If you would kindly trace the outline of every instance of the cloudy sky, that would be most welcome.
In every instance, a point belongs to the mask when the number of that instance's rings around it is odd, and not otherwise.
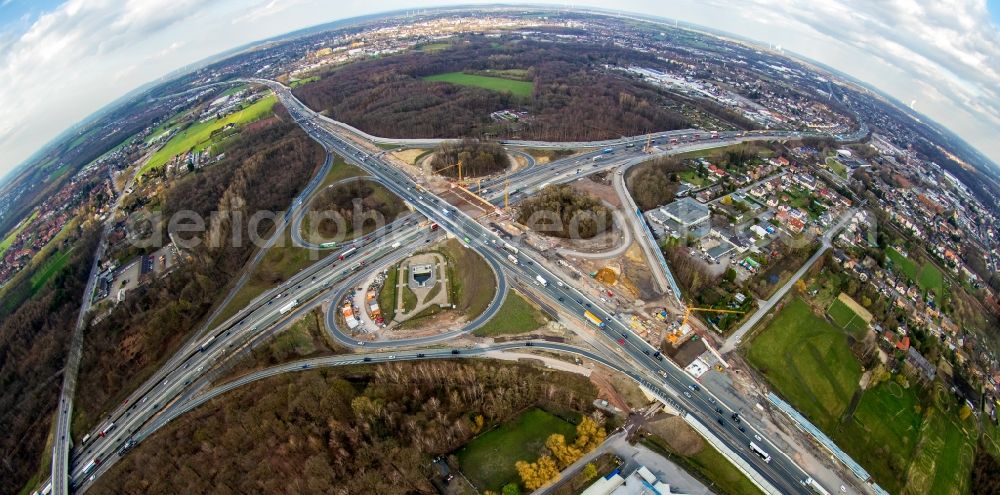
[[[208,2],[193,0],[0,0],[0,145],[0,178],[63,130],[132,89],[183,66],[232,47],[323,22],[395,9],[449,5],[455,1],[423,0],[219,0]],[[996,161],[1000,158],[1000,0],[618,0],[612,1],[580,0],[571,5],[613,8],[688,21],[786,47],[875,85],[953,130]]]

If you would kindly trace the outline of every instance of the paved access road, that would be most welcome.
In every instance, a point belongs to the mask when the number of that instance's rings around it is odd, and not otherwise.
[[[847,210],[835,226],[826,232],[821,238],[821,245],[811,257],[797,270],[793,276],[768,299],[761,304],[756,312],[749,318],[734,332],[727,338],[719,352],[727,353],[737,348],[745,335],[749,331],[758,323],[763,316],[770,313],[773,308],[787,293],[790,289],[808,270],[832,245],[832,240],[844,227],[857,212],[859,208],[855,207]]]
[[[294,99],[286,88],[275,82],[256,80],[273,88],[296,121],[331,152],[339,153],[374,176],[424,216],[481,253],[496,271],[499,283],[504,273],[533,280],[537,275],[547,280],[541,291],[571,314],[593,313],[604,322],[599,333],[618,354],[627,373],[677,404],[678,408],[698,415],[742,456],[785,493],[806,491],[797,483],[806,475],[786,457],[778,455],[770,466],[746,451],[746,434],[740,436],[724,421],[712,423],[714,398],[684,391],[695,383],[671,362],[656,358],[654,349],[631,335],[629,327],[532,259],[537,253],[520,252],[514,264],[496,247],[503,242],[487,229],[416,184],[411,178],[356,144],[352,137],[359,135],[373,143],[435,146],[442,140],[390,140],[376,138],[316,114]],[[270,290],[212,332],[204,342],[187,345],[157,376],[166,376],[163,381],[149,381],[92,433],[96,433],[113,424],[115,429],[84,446],[70,477],[78,483],[87,483],[89,474],[80,467],[84,460],[109,456],[131,444],[130,437],[167,407],[186,402],[194,392],[192,388],[214,361],[224,358],[228,349],[237,349],[261,334],[263,330],[283,321],[281,306],[291,300],[321,296],[331,284],[343,282],[351,271],[363,269],[364,263],[334,269],[340,259],[335,253],[276,289]],[[588,143],[550,143],[508,140],[504,145],[543,148],[587,148],[596,150],[544,166],[532,166],[484,184],[481,192],[496,204],[502,200],[502,190],[485,194],[490,187],[496,188],[503,180],[510,180],[516,197],[523,197],[553,181],[568,181],[587,174],[644,161],[651,157],[637,151],[637,147],[645,144],[647,136]],[[728,145],[741,141],[793,138],[803,134],[786,132],[722,133],[717,138],[704,131],[684,130],[652,135],[654,139],[670,143],[671,149],[661,154]],[[406,225],[390,234],[390,240],[383,239],[365,244],[370,238],[352,245],[359,250],[353,253],[347,245],[339,253],[351,253],[351,259],[368,261],[385,260],[402,255],[387,248],[392,239],[403,239],[414,245],[430,234]],[[324,174],[318,174],[282,219],[285,223],[312,193]],[[61,477],[55,462],[53,472],[58,482]],[[308,308],[304,306],[287,314],[299,314]],[[64,424],[68,432],[68,410]]]
[[[808,493],[801,481],[810,477],[786,456],[774,455],[768,464],[749,451],[747,446],[755,431],[749,424],[741,431],[715,411],[716,401],[704,392],[689,392],[697,385],[690,376],[669,360],[653,358],[656,349],[632,334],[628,326],[616,319],[606,310],[538,263],[523,248],[517,255],[517,264],[506,258],[507,252],[496,248],[504,242],[488,229],[417,184],[409,177],[367,150],[361,148],[348,136],[341,136],[315,121],[304,125],[307,131],[330,149],[337,150],[350,161],[365,169],[426,217],[479,252],[487,259],[493,259],[510,273],[523,275],[527,281],[540,276],[548,282],[538,289],[570,314],[578,314],[582,321],[585,310],[591,312],[604,323],[598,334],[617,343],[625,355],[621,365],[626,365],[640,376],[663,376],[668,390],[682,406],[703,423],[749,464],[765,479],[784,493]],[[300,121],[315,113],[305,107],[288,92],[278,89],[279,99]]]

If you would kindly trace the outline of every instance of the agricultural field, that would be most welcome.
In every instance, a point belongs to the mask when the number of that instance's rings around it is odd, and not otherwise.
[[[569,444],[575,437],[575,425],[541,409],[535,408],[526,411],[510,421],[476,437],[456,453],[462,471],[479,491],[491,490],[498,493],[505,484],[520,481],[514,464],[520,460],[532,462],[539,456],[549,435],[556,433],[564,435]]]
[[[270,114],[278,98],[272,94],[261,99],[223,118],[202,122],[197,122],[175,135],[161,148],[153,154],[143,167],[140,174],[163,165],[176,155],[193,150],[198,151],[205,149],[212,140],[212,133],[223,128],[229,124],[241,125],[255,121]]]
[[[546,324],[548,319],[541,311],[531,304],[519,293],[511,290],[507,295],[500,309],[487,323],[473,332],[475,336],[485,337],[508,334],[520,334],[534,331]]]
[[[776,391],[825,432],[832,430],[839,422],[858,386],[862,371],[860,365],[848,346],[846,333],[813,313],[811,307],[800,298],[793,298],[780,312],[753,340],[747,352],[747,358],[754,367],[765,375]]]
[[[494,77],[468,74],[461,72],[452,72],[424,77],[424,81],[439,82],[444,82],[458,85],[478,87],[489,90],[499,92],[509,92],[517,97],[530,98],[533,92],[533,82],[520,81],[501,77]]]

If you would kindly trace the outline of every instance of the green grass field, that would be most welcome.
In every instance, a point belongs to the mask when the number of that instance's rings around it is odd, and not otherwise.
[[[840,162],[836,159],[832,157],[828,157],[826,160],[826,165],[836,174],[842,177],[847,178],[847,167]]]
[[[318,76],[312,76],[302,79],[293,80],[289,83],[289,87],[293,89],[302,85],[317,81],[321,78]]]
[[[938,298],[944,295],[944,275],[936,266],[931,263],[926,263],[920,266],[912,259],[905,257],[894,248],[890,246],[886,248],[886,254],[891,261],[894,268],[916,283],[922,289],[929,292],[933,292]]]
[[[761,333],[754,338],[747,353],[748,360],[767,377],[776,391],[818,426],[826,431],[833,429],[844,412],[857,388],[862,368],[849,349],[846,334],[812,312],[810,306],[798,297],[789,302]]]
[[[517,292],[509,290],[503,304],[494,317],[481,327],[473,331],[474,335],[482,337],[510,334],[520,334],[536,330],[545,324],[548,320],[544,314],[529,303]]]
[[[443,82],[460,85],[478,87],[493,91],[502,92],[509,92],[516,96],[526,98],[531,98],[533,91],[533,82],[519,81],[511,79],[468,74],[461,72],[452,72],[424,77],[423,79],[427,81],[438,82]]]
[[[919,448],[915,450],[902,493],[918,494],[962,495],[970,492],[969,474],[972,468],[976,446],[976,433],[968,429],[934,408],[923,425]]]
[[[696,171],[692,170],[687,170],[679,173],[678,175],[682,181],[693,185],[697,187],[703,187],[712,183],[708,178],[700,176]]]
[[[883,382],[862,393],[852,414],[845,417],[850,400],[858,389],[860,366],[847,346],[845,333],[812,313],[810,307],[800,299],[795,299],[753,340],[747,356],[751,363],[765,374],[775,390],[827,434],[846,452],[866,469],[881,486],[891,493],[963,494],[968,492],[968,478],[973,459],[975,439],[957,420],[923,398],[914,385],[906,389],[893,380]],[[831,319],[842,320],[852,310],[836,299],[830,309]]]
[[[502,486],[507,483],[520,481],[515,468],[515,462],[521,460],[532,462],[539,456],[549,435],[556,433],[564,435],[569,443],[575,439],[575,426],[543,410],[535,408],[526,411],[515,418],[475,438],[456,453],[462,471],[480,492],[491,490],[499,493]]]
[[[377,300],[383,316],[386,322],[391,322],[395,315],[397,292],[397,285],[399,273],[398,265],[392,265],[389,269],[383,286],[378,295]]]
[[[893,267],[911,279],[916,281],[918,268],[917,264],[912,260],[903,256],[894,248],[890,246],[886,250],[886,254],[893,263]]]
[[[835,324],[839,326],[843,329],[858,337],[862,336],[868,327],[866,322],[849,307],[838,299],[835,299],[828,310],[828,314]]]
[[[455,239],[449,239],[438,252],[442,254],[448,259],[447,276],[451,293],[449,297],[459,311],[470,318],[480,315],[486,310],[496,293],[496,280],[490,267],[482,257],[476,252]]]
[[[229,124],[241,125],[252,122],[271,114],[273,107],[277,101],[277,97],[272,94],[257,101],[240,110],[221,119],[215,119],[205,122],[197,122],[172,137],[164,146],[154,153],[142,168],[140,174],[161,166],[169,161],[173,156],[193,150],[199,151],[205,149],[212,139],[212,132],[223,128]]]
[[[0,242],[0,258],[4,255],[18,235],[38,216],[38,210],[35,210],[27,219],[23,221],[6,235]]]
[[[897,493],[919,440],[922,417],[915,407],[920,402],[912,389],[904,389],[895,382],[884,382],[864,392],[852,418],[833,430],[825,430],[835,442],[857,461],[862,464],[881,485],[893,493]]]
[[[68,262],[72,249],[69,249],[55,254],[50,257],[41,268],[31,276],[31,291],[33,295],[36,292],[48,282],[51,278],[62,270]]]

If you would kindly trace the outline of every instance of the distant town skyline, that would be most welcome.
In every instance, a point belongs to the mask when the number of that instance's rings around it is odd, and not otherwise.
[[[319,24],[392,10],[449,6],[456,2],[432,0],[344,1],[334,5],[316,0],[227,0],[205,3],[194,0],[133,0],[118,2],[83,0],[0,0],[0,100],[5,104],[0,119],[0,178],[62,132],[131,90],[185,66],[237,46]],[[611,8],[683,21],[787,48],[873,85],[950,129],[999,164],[1000,161],[1000,44],[1000,0],[956,0],[951,2],[792,0],[745,0],[675,0],[671,1],[627,0],[613,4],[591,0],[572,3],[573,7]]]

